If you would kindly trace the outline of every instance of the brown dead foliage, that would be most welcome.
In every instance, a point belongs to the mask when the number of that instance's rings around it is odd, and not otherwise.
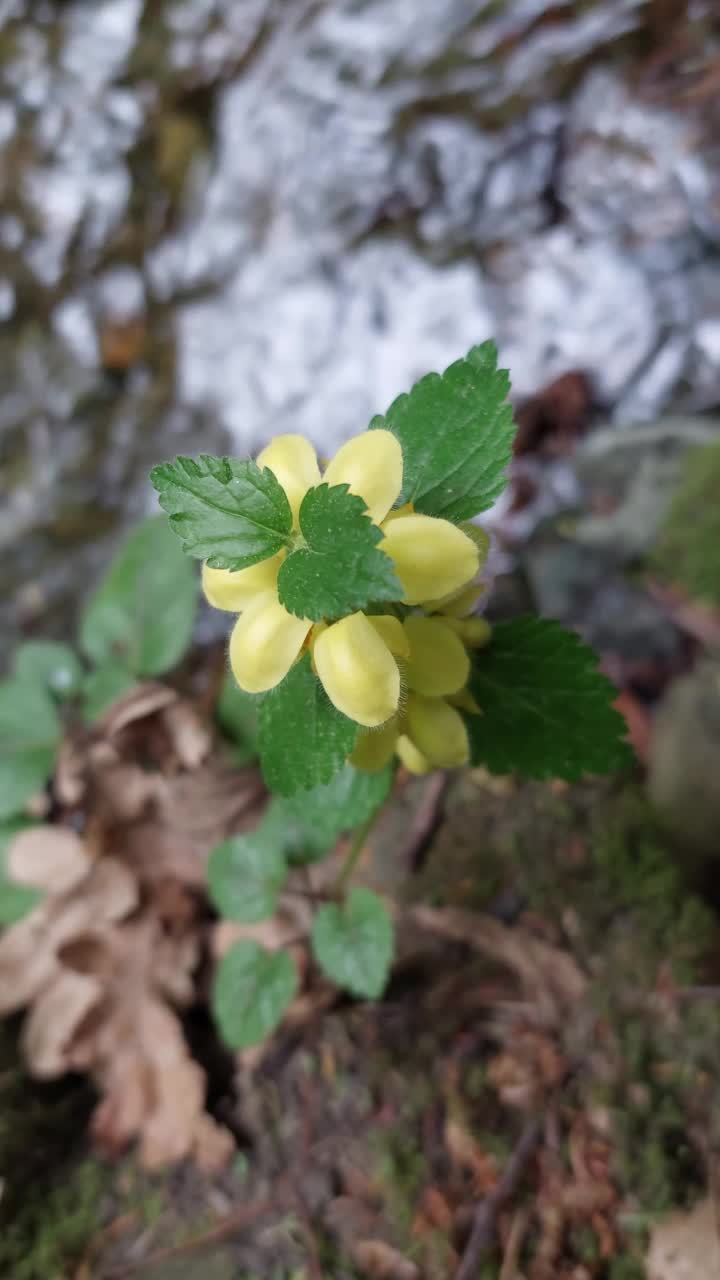
[[[39,906],[0,937],[0,1015],[27,1008],[21,1040],[30,1072],[41,1078],[54,1078],[70,1070],[89,1073],[101,1094],[91,1125],[96,1145],[114,1156],[137,1140],[143,1165],[153,1170],[191,1155],[205,1169],[221,1167],[232,1153],[232,1138],[205,1111],[206,1080],[202,1068],[192,1060],[182,1029],[181,1014],[196,998],[198,968],[207,947],[208,916],[202,891],[208,854],[217,841],[255,821],[264,795],[255,771],[232,768],[191,703],[163,685],[148,681],[117,702],[92,730],[68,739],[61,750],[54,786],[59,821],[20,832],[7,855],[13,877],[44,892]]]

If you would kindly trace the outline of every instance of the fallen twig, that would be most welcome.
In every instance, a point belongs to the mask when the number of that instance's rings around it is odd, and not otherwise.
[[[150,1266],[165,1264],[200,1248],[218,1243],[251,1226],[254,1222],[272,1211],[286,1211],[292,1201],[286,1188],[278,1196],[252,1201],[243,1205],[240,1209],[207,1231],[183,1243],[159,1249],[143,1258],[108,1272],[108,1280],[123,1280]]]
[[[492,1245],[499,1213],[516,1192],[522,1180],[528,1164],[536,1149],[542,1132],[542,1117],[537,1115],[529,1119],[496,1187],[477,1207],[469,1241],[459,1268],[456,1273],[455,1280],[474,1280],[481,1257]]]

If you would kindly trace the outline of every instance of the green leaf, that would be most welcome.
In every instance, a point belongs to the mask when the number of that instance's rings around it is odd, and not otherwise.
[[[53,771],[56,750],[61,734],[61,727],[55,707],[49,693],[39,684],[13,677],[0,682],[0,820],[20,814],[28,800],[45,786]]]
[[[164,518],[157,515],[146,520],[132,532],[87,605],[81,620],[80,637],[82,647],[90,659],[99,665],[111,661],[138,676],[157,676],[173,668],[185,653],[191,638],[197,606],[198,585],[196,571],[183,555]]]
[[[227,672],[222,685],[216,709],[216,718],[223,732],[233,742],[235,749],[234,756],[236,765],[246,765],[258,757],[257,699],[240,689],[231,673]]]
[[[305,655],[301,661],[295,664],[281,683],[259,700],[259,734],[262,770],[269,789],[282,795],[292,795],[299,790],[327,783],[342,767],[354,748],[359,726],[336,710],[311,668],[309,655]]]
[[[515,428],[511,407],[506,400],[510,385],[507,371],[497,369],[497,350],[492,340],[472,348],[467,357],[452,364],[442,375],[431,373],[420,380],[408,393],[397,397],[385,416],[374,417],[369,426],[393,431],[403,449],[403,488],[399,503],[414,502],[417,511],[457,522],[464,521],[489,508],[505,488]]]
[[[278,579],[278,592],[281,602],[291,613],[312,619],[338,618],[362,609],[373,602],[401,599],[403,592],[389,557],[377,549],[383,532],[368,518],[366,504],[361,498],[351,494],[346,484],[331,487],[323,484],[309,490],[302,502],[299,515],[300,528],[307,545],[293,552],[282,565]]]
[[[324,843],[325,849],[331,847],[340,833],[359,826],[368,820],[387,798],[395,772],[390,766],[378,773],[372,774],[359,771],[348,762],[328,784],[322,785],[283,801],[286,810],[302,828],[311,834],[316,844]]]
[[[7,868],[7,857],[11,841],[17,833],[32,824],[19,820],[5,823],[0,827],[0,926],[9,926],[19,921],[33,909],[41,901],[42,896],[38,890],[9,879]]]
[[[393,956],[393,925],[384,903],[377,895],[365,888],[353,888],[342,906],[328,904],[321,907],[316,914],[312,932],[312,947],[317,962],[327,976],[338,985],[356,995],[373,999],[378,998],[384,990]]]
[[[254,462],[202,455],[198,460],[182,457],[154,468],[150,477],[159,495],[160,504],[170,517],[171,527],[182,540],[183,550],[193,557],[206,560],[211,566],[235,571],[247,567],[271,556],[288,545],[293,520],[286,494],[271,470],[259,468]]]
[[[83,686],[82,711],[85,722],[90,725],[100,718],[112,705],[137,684],[136,677],[119,664],[108,661],[91,672],[86,676]]]
[[[261,1041],[278,1026],[297,989],[297,973],[291,956],[286,952],[268,952],[251,940],[237,942],[222,958],[215,979],[212,1000],[213,1011],[223,1039],[231,1049],[243,1049]]]
[[[226,918],[244,923],[255,923],[273,915],[287,872],[283,836],[277,829],[277,823],[268,814],[254,831],[229,838],[214,848],[210,855],[208,866],[208,885],[211,898],[220,914]]]
[[[604,774],[632,763],[634,756],[624,738],[625,722],[612,705],[618,693],[598,668],[596,654],[574,634],[553,621],[527,617],[496,626],[490,646],[478,653],[469,685],[482,714],[466,716],[473,760],[495,773],[517,772],[529,777],[577,780],[587,773]]]
[[[20,645],[14,653],[14,671],[19,679],[29,682],[35,681],[46,688],[58,699],[63,699],[73,696],[80,688],[83,674],[80,662],[74,652],[66,645],[49,641],[29,641]]]

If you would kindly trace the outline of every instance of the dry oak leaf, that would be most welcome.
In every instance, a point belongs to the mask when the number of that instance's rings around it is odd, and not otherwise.
[[[135,878],[121,863],[105,857],[90,869],[86,877],[65,894],[44,901],[22,920],[5,931],[0,938],[0,1016],[16,1011],[34,1000],[62,969],[58,954],[63,946],[75,938],[91,933],[126,917],[137,906],[138,892]]]
[[[60,894],[71,889],[87,875],[92,864],[90,856],[81,838],[69,828],[57,825],[42,825],[21,830],[11,842],[8,852],[8,872],[11,878],[50,894]]]
[[[708,1196],[691,1210],[674,1213],[652,1229],[646,1260],[647,1280],[716,1280],[720,1273],[720,1235],[717,1208]]]

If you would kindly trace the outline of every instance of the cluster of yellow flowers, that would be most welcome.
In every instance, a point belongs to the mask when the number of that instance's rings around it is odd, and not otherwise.
[[[278,599],[277,580],[286,550],[236,573],[203,565],[203,587],[210,605],[239,614],[230,639],[230,663],[239,687],[258,694],[277,686],[303,652],[310,651],[313,667],[334,707],[362,726],[352,761],[359,769],[381,770],[396,751],[404,765],[415,773],[467,763],[469,752],[466,728],[458,709],[479,711],[466,687],[471,667],[467,650],[487,643],[490,629],[484,619],[468,617],[481,593],[476,581],[482,559],[477,538],[446,520],[414,512],[412,504],[392,510],[402,488],[403,466],[401,446],[391,431],[372,430],[347,441],[322,474],[314,448],[302,435],[276,436],[257,458],[258,466],[270,468],[288,497],[298,546],[303,546],[298,520],[301,503],[309,489],[321,483],[346,485],[367,504],[367,515],[383,532],[379,548],[391,559],[402,589],[401,610],[376,614],[356,612],[335,622],[314,622],[290,614]]]

